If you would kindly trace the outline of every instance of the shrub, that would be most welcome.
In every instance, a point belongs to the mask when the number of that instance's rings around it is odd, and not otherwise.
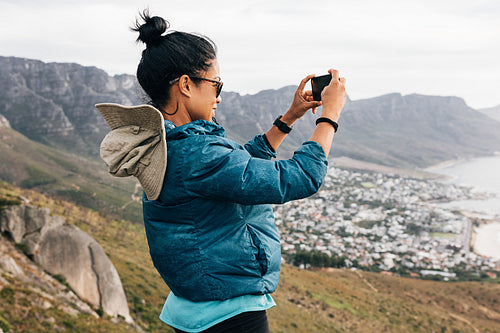
[[[4,333],[6,333],[10,332],[10,325],[8,321],[1,316],[0,317],[0,329],[3,330]]]
[[[0,299],[1,299],[6,303],[13,303],[15,300],[15,292],[12,288],[8,287],[4,287],[0,292]]]
[[[50,184],[54,183],[58,180],[55,177],[46,172],[42,169],[36,166],[26,166],[26,170],[30,177],[26,179],[21,182],[21,186],[27,188],[32,188],[38,186]]]
[[[22,203],[21,200],[17,199],[0,198],[0,210],[8,206],[16,205],[20,205]]]

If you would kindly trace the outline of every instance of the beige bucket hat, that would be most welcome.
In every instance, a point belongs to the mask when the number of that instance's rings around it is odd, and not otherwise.
[[[112,130],[107,134],[101,143],[100,150],[100,156],[108,166],[110,174],[119,177],[136,176],[146,194],[148,200],[156,200],[161,192],[167,163],[167,150],[163,117],[160,111],[149,105],[142,105],[130,107],[111,103],[104,103],[95,105]]]

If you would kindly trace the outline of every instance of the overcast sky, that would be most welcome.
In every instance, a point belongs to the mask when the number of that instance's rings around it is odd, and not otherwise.
[[[218,47],[218,56],[225,90],[244,94],[296,84],[309,73],[324,74],[329,67],[337,68],[347,79],[348,95],[355,100],[395,92],[462,97],[473,109],[500,105],[500,0],[350,0],[346,1],[314,0],[217,1],[213,0],[179,1],[158,0],[142,1],[114,0],[20,0],[10,1],[0,0],[0,55],[24,57],[45,61],[72,62],[101,68],[111,74],[134,73],[144,45],[134,43],[137,35],[128,29],[133,23],[139,10],[149,7],[153,15],[162,16],[170,22],[171,29],[204,34],[214,40]]]

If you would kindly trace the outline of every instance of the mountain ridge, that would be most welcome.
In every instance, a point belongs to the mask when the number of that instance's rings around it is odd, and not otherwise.
[[[418,94],[402,95],[398,93],[390,93],[378,97],[356,100],[347,100],[339,122],[340,127],[333,146],[332,157],[346,157],[392,167],[423,168],[451,159],[490,155],[500,150],[500,121],[495,120],[467,106],[463,99],[453,96],[430,96]],[[9,57],[0,57],[0,113],[15,130],[36,141],[85,156],[98,157],[98,145],[109,129],[94,105],[101,102],[111,102],[127,105],[144,104],[143,94],[134,76],[126,74],[110,76],[103,70],[93,66],[83,66],[72,63],[47,63],[37,60]],[[224,91],[215,116],[226,129],[229,137],[243,144],[254,135],[268,130],[277,116],[284,113],[290,106],[296,87],[286,86],[279,89],[265,89],[253,95]],[[308,139],[313,130],[316,116],[309,112],[293,126],[295,127],[278,151],[279,158],[289,158],[302,142]]]
[[[478,111],[498,121],[500,121],[500,105],[498,105],[493,107],[480,109]]]
[[[94,237],[102,246],[116,267],[123,282],[132,316],[142,327],[152,332],[171,331],[157,318],[169,290],[155,271],[148,254],[147,242],[141,224],[129,223],[133,211],[140,212],[140,204],[130,198],[135,183],[133,179],[117,180],[106,174],[106,167],[97,158],[99,136],[108,131],[107,125],[92,113],[96,110],[87,100],[79,115],[92,119],[82,125],[91,132],[79,131],[77,114],[65,117],[73,126],[65,132],[49,131],[50,135],[38,137],[38,142],[31,141],[14,127],[3,126],[0,130],[0,173],[37,190],[44,189],[50,198],[32,190],[22,190],[0,182],[0,191],[6,189],[14,196],[22,195],[38,206],[47,207]],[[271,329],[277,332],[363,332],[384,331],[393,332],[412,331],[419,332],[442,331],[495,331],[500,322],[500,309],[496,299],[499,284],[479,283],[443,283],[392,277],[366,272],[343,270],[305,271],[284,264],[279,288],[273,296],[279,306],[269,312]],[[398,165],[416,154],[399,157],[405,150],[393,144],[392,140],[402,140],[399,132],[384,123],[384,118],[390,115],[394,125],[403,120],[404,130],[413,129],[404,120],[422,121],[413,106],[418,105],[423,111],[430,105],[448,105],[442,118],[458,110],[456,125],[465,117],[477,114],[453,98],[436,98],[437,104],[424,97],[395,94],[382,95],[376,104],[348,100],[340,122],[341,126],[334,145],[334,154],[345,151],[355,147],[362,158],[373,155],[372,160],[391,159]],[[223,93],[224,102],[216,114],[233,138],[241,139],[268,129],[279,112],[274,107],[286,110],[296,89],[293,85],[276,90],[265,90],[261,94],[241,96],[237,93]],[[5,318],[15,328],[42,327],[48,331],[57,326],[76,332],[96,331],[107,319],[78,318],[56,313],[56,309],[41,309],[29,302],[31,295],[19,281],[8,280],[10,284],[0,296],[10,295],[10,303],[0,302],[0,325]],[[284,145],[288,153],[312,132],[315,116],[309,114],[297,123]],[[83,209],[84,204],[73,205],[68,202],[103,201],[108,199],[119,209],[127,212],[127,218],[113,220],[102,217],[108,215],[92,202]],[[82,86],[83,94],[78,98],[110,96],[119,100],[121,95],[93,93],[99,88]],[[432,133],[439,139],[439,130],[451,125],[439,119],[422,124],[437,126]],[[43,103],[56,105],[48,90],[38,97]],[[78,135],[80,147],[67,143],[71,135]],[[67,187],[63,192],[54,187],[58,179]],[[111,189],[129,196],[125,200],[110,193]],[[411,138],[405,138],[405,147],[413,148]],[[63,103],[60,107],[64,114],[69,106]],[[94,151],[94,155],[84,155],[85,149]],[[405,105],[410,106],[408,115],[403,113]],[[64,81],[55,80],[54,84],[64,86]],[[129,84],[129,76],[119,79]],[[46,146],[65,148],[66,152]],[[77,93],[77,88],[63,91]],[[472,146],[470,154],[479,153]],[[230,106],[235,106],[234,114],[233,118]],[[455,135],[463,133],[453,128]],[[25,92],[29,96],[30,89],[20,90]],[[77,75],[82,69],[76,66]],[[64,122],[61,116],[55,120]],[[383,150],[377,148],[385,143]],[[228,106],[221,108],[226,101]]]

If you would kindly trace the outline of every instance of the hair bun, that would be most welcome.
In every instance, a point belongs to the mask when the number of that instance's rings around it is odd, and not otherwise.
[[[169,24],[166,20],[161,17],[157,16],[150,17],[149,11],[147,9],[139,16],[144,20],[144,24],[141,25],[137,20],[135,27],[131,29],[139,32],[139,36],[136,41],[141,41],[145,43],[147,47],[158,45],[162,40],[162,34],[169,28]]]

